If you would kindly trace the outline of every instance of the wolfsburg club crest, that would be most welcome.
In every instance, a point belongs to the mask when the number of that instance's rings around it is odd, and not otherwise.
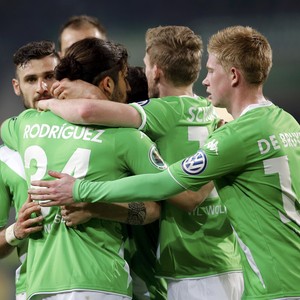
[[[197,175],[203,172],[205,169],[207,165],[207,158],[205,154],[206,153],[201,150],[199,150],[196,154],[186,159],[182,162],[182,168],[184,172],[190,175]]]

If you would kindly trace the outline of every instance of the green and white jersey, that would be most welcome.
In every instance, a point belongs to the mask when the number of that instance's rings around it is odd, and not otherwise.
[[[0,149],[0,227],[4,227],[8,222],[10,207],[15,207],[16,217],[18,216],[18,212],[26,200],[27,198],[27,183],[25,177],[25,173],[22,161],[19,153],[1,144]],[[27,240],[25,240],[17,246],[17,251],[21,264],[16,271],[15,281],[17,294],[25,292],[26,268]]]
[[[22,113],[16,118],[12,118],[4,122],[2,126],[2,139],[10,147],[19,151],[24,162],[27,181],[36,180],[50,180],[47,170],[54,170],[69,174],[77,178],[85,178],[95,181],[104,180],[112,180],[136,174],[158,172],[166,167],[156,151],[155,146],[147,136],[135,129],[123,128],[108,128],[77,126],[69,123],[49,112],[39,112],[30,109]],[[121,224],[117,222],[95,219],[71,229],[66,226],[61,216],[59,207],[41,208],[44,216],[44,231],[33,235],[29,240],[28,256],[27,267],[27,294],[29,298],[37,294],[46,294],[80,290],[84,291],[98,291],[131,296],[131,280],[129,273],[128,266],[123,257],[123,240]]]
[[[199,206],[191,213],[181,210],[167,201],[162,201],[162,208],[160,229],[159,246],[157,253],[157,275],[162,277],[175,279],[186,278],[196,278],[234,271],[241,270],[239,247],[227,217],[226,208],[215,191]],[[161,155],[168,164],[173,163],[196,152],[204,144],[208,137],[215,128],[218,120],[210,101],[202,97],[176,96],[171,96],[140,102],[139,110],[143,118],[143,124],[141,128],[156,143]]]
[[[243,261],[243,267],[245,282],[244,299],[275,299],[289,297],[300,297],[300,178],[299,174],[300,166],[300,127],[296,120],[287,113],[267,100],[264,104],[249,106],[238,119],[232,121],[215,131],[210,137],[202,149],[192,156],[171,166],[169,170],[173,179],[186,188],[196,190],[203,184],[214,179],[220,196],[227,208],[229,218],[237,235],[244,254]]]

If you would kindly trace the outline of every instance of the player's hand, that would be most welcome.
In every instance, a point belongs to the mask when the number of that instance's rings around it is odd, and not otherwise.
[[[41,208],[38,202],[33,202],[29,194],[28,197],[26,201],[23,205],[18,213],[18,217],[15,223],[14,228],[14,233],[16,238],[19,239],[23,239],[27,237],[31,234],[42,230],[44,226],[40,225],[43,220],[43,216],[41,214]],[[34,215],[35,213],[35,217],[31,217],[33,213]]]
[[[70,175],[53,171],[48,171],[49,175],[57,179],[58,180],[44,181],[32,181],[30,185],[41,188],[32,188],[28,190],[28,192],[33,200],[51,200],[40,204],[40,206],[46,207],[55,206],[59,206],[71,204],[74,202],[72,194],[74,183],[76,179]]]
[[[67,226],[71,227],[88,222],[92,217],[91,209],[91,204],[89,203],[74,203],[74,204],[66,206],[62,206],[61,209],[61,214],[66,223]]]
[[[104,99],[108,98],[106,96],[102,94],[101,90],[96,86],[87,82],[80,80],[76,80],[72,81],[68,79],[64,79],[56,82],[52,85],[51,90],[52,95],[56,98],[61,100],[64,99],[77,99],[81,98],[90,99]]]

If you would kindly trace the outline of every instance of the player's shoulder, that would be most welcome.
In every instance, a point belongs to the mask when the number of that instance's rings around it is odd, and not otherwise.
[[[125,144],[126,143],[133,143],[133,146],[137,146],[138,145],[134,144],[135,141],[139,142],[139,140],[150,140],[150,139],[147,134],[135,128],[117,128],[115,132],[115,137],[120,140],[123,140]]]
[[[121,127],[117,127],[119,128],[108,128],[105,130],[109,130],[110,133],[113,134],[117,136],[121,136],[125,138],[125,139],[127,138],[129,139],[130,137],[139,136],[141,133],[141,131],[135,128]]]

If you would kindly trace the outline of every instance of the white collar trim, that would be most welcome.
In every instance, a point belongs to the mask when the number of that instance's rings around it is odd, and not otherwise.
[[[257,104],[252,104],[248,106],[242,111],[241,116],[245,114],[249,111],[260,107],[264,107],[271,106],[273,103],[271,101],[267,100],[263,100]]]

